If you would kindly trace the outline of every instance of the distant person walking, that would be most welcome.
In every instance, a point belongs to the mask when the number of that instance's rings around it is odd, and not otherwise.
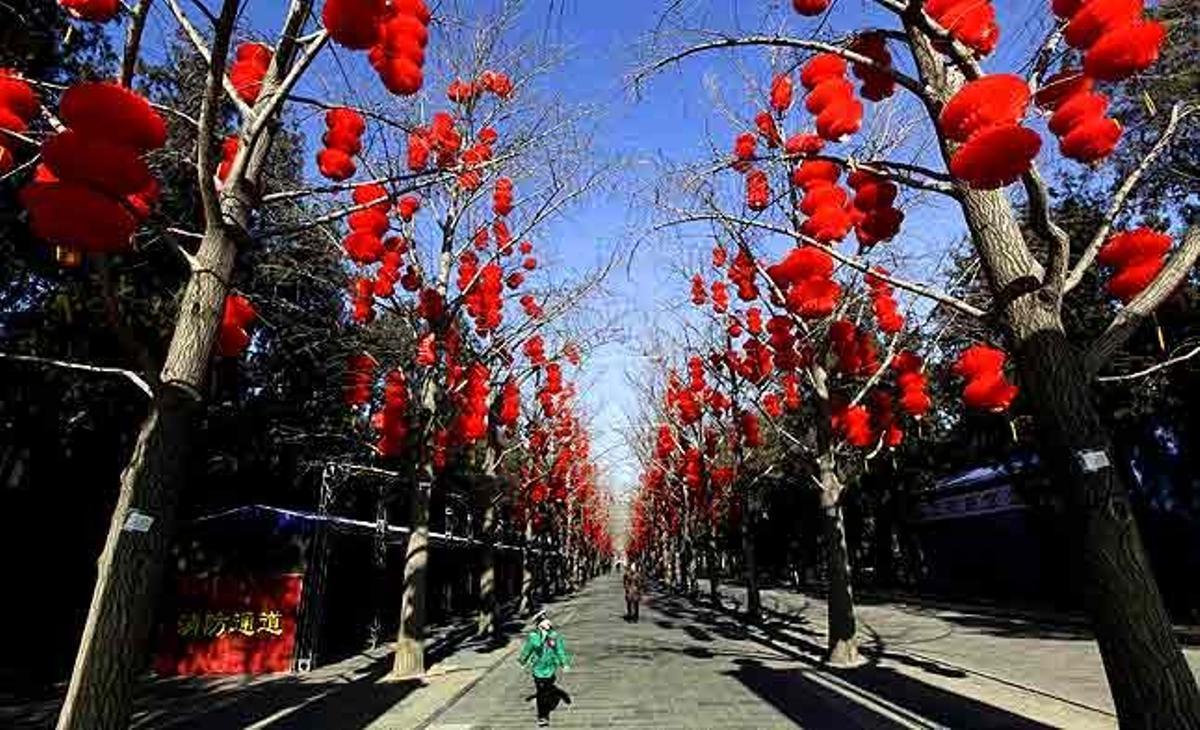
[[[642,589],[642,578],[640,570],[637,566],[630,564],[625,571],[624,580],[624,587],[626,607],[626,621],[637,622],[639,618],[639,611]]]
[[[555,685],[558,670],[570,671],[571,659],[562,636],[554,628],[549,618],[542,612],[536,617],[536,628],[527,637],[519,656],[519,663],[529,669],[535,682],[536,692],[537,722],[538,726],[548,726],[550,713],[556,708],[560,700],[571,705],[570,695]]]

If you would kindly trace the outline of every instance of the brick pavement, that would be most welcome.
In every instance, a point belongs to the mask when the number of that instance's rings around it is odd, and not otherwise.
[[[820,665],[824,628],[800,614],[782,620],[778,615],[761,629],[746,627],[734,614],[655,591],[648,592],[640,624],[624,624],[618,577],[602,577],[582,593],[560,622],[578,666],[561,680],[575,702],[553,714],[554,727],[733,728],[1048,728],[1115,728],[1115,720],[1109,712],[1038,690],[1041,677],[1025,677],[1025,686],[889,648],[864,668],[836,672]],[[534,716],[530,682],[510,657],[426,725],[431,730],[479,730],[533,726]],[[1053,664],[1042,667],[1043,673],[1057,671]]]

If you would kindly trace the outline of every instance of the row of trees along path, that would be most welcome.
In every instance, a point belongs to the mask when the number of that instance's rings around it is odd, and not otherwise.
[[[611,499],[600,487],[573,381],[589,342],[571,336],[569,315],[600,283],[609,266],[571,276],[546,277],[538,232],[600,179],[589,173],[573,110],[541,95],[538,79],[552,59],[516,52],[504,38],[513,8],[488,17],[433,17],[423,0],[368,2],[291,0],[273,20],[280,31],[272,44],[241,24],[242,3],[222,0],[214,10],[141,0],[127,8],[110,2],[61,2],[81,28],[108,22],[125,26],[119,79],[61,85],[4,70],[0,83],[6,114],[0,118],[0,174],[26,180],[20,196],[32,234],[54,248],[63,266],[128,251],[145,240],[169,240],[189,269],[162,367],[128,374],[154,401],[124,472],[77,658],[59,721],[59,728],[120,728],[126,725],[136,678],[142,669],[189,455],[204,408],[205,382],[214,359],[235,361],[253,352],[254,332],[262,326],[254,301],[229,287],[239,260],[261,239],[318,232],[341,250],[351,281],[343,333],[352,351],[343,368],[346,407],[364,443],[411,507],[394,673],[403,678],[423,674],[430,494],[454,475],[474,483],[482,533],[480,632],[498,627],[493,546],[503,521],[524,531],[526,547],[542,545],[538,561],[526,550],[521,608],[531,609],[537,578],[566,588],[594,574],[613,552],[607,525]],[[135,90],[146,25],[159,14],[191,44],[203,72],[197,116],[148,99]],[[305,116],[323,132],[307,186],[274,190],[264,165],[286,125]],[[198,231],[160,220],[152,212],[163,191],[151,163],[160,147],[191,162],[199,197]],[[427,111],[405,101],[423,89],[427,67],[444,77],[444,104]],[[364,60],[378,77],[380,94],[356,92],[342,65]],[[283,205],[295,210],[290,227],[265,227],[265,212]],[[186,120],[193,145],[169,137],[164,115]],[[131,528],[148,516],[151,529]]]
[[[824,37],[816,19],[829,9],[830,0],[795,0],[795,11],[812,22],[813,36],[704,33],[702,42],[667,50],[634,76],[639,83],[693,55],[771,49],[775,74],[754,99],[757,113],[733,143],[733,153],[683,171],[662,194],[663,228],[705,226],[719,242],[713,252],[714,281],[698,272],[691,281],[691,300],[709,314],[684,347],[687,376],[672,368],[661,374],[666,388],[647,387],[647,431],[639,442],[645,473],[632,512],[631,551],[659,565],[690,589],[696,546],[710,543],[712,521],[726,515],[747,530],[755,515],[742,495],[765,470],[745,456],[762,442],[759,417],[767,419],[785,457],[805,460],[818,493],[827,546],[829,661],[849,667],[859,662],[841,499],[849,466],[903,441],[905,421],[920,419],[933,409],[923,355],[937,353],[936,335],[911,320],[931,309],[987,323],[1002,332],[1003,341],[977,344],[960,353],[952,369],[967,407],[1004,412],[1018,392],[1006,371],[1009,352],[1039,435],[1040,453],[1062,498],[1090,615],[1121,724],[1128,727],[1187,728],[1200,726],[1200,696],[1156,587],[1092,392],[1097,375],[1134,332],[1180,285],[1200,254],[1200,226],[1185,227],[1176,238],[1165,231],[1118,227],[1127,199],[1197,110],[1182,102],[1153,116],[1157,140],[1114,190],[1099,228],[1084,242],[1073,241],[1057,221],[1037,160],[1045,136],[1057,136],[1059,156],[1102,173],[1122,134],[1122,126],[1105,115],[1105,89],[1153,68],[1166,36],[1165,27],[1145,15],[1140,3],[1058,0],[1042,3],[1056,22],[1019,74],[986,68],[1002,37],[992,3],[873,1],[878,23],[844,37]],[[900,247],[905,218],[898,206],[921,196],[944,198],[960,213],[991,296],[983,308],[926,282],[893,276],[876,262]],[[1107,289],[1117,306],[1106,329],[1092,341],[1072,341],[1064,330],[1063,311],[1085,274],[1099,265],[1108,268]],[[751,618],[759,611],[752,545],[746,540],[743,559]],[[768,244],[773,236],[795,242],[775,260]],[[897,290],[928,303],[900,312]],[[1048,133],[1034,129],[1038,115],[1048,119]],[[1019,204],[1008,194],[1011,186],[1025,194]],[[912,150],[938,149],[940,160]],[[852,254],[838,247],[855,240]]]

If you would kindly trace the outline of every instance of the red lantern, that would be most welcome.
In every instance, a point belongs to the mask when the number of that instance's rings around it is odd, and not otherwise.
[[[991,127],[976,134],[953,154],[950,165],[951,174],[977,189],[995,189],[1013,183],[1028,171],[1041,146],[1041,139],[1033,130],[1015,124]]]
[[[1006,381],[1003,371],[1006,355],[1000,350],[984,345],[973,345],[962,353],[953,368],[955,373],[966,380],[963,395],[964,402],[968,407],[982,410],[1003,411],[1008,409],[1016,395],[1018,389]]]
[[[785,114],[791,106],[793,98],[793,82],[791,78],[788,74],[780,74],[775,76],[772,82],[770,92],[770,104],[773,110],[779,114]]]
[[[831,0],[793,0],[793,6],[796,12],[804,16],[814,16],[819,15],[827,10],[831,3]]]
[[[943,108],[939,120],[941,128],[949,140],[963,143],[976,133],[993,126],[1004,126],[1017,124],[1024,116],[1031,98],[1028,85],[1020,77],[1010,74],[994,74],[979,78],[964,85]]]
[[[74,17],[88,22],[105,23],[115,18],[120,11],[121,5],[119,0],[59,0],[59,5]]]
[[[1168,235],[1143,227],[1112,235],[1101,248],[1097,257],[1098,262],[1115,270],[1114,275],[1107,284],[1108,291],[1116,298],[1127,304],[1145,289],[1163,268],[1166,254],[1170,249],[1172,241]]]
[[[246,328],[256,320],[257,314],[249,300],[237,294],[231,294],[226,297],[222,317],[217,336],[217,352],[221,357],[237,358],[248,348],[251,338]]]
[[[229,78],[239,97],[248,104],[253,105],[260,95],[263,81],[273,58],[273,51],[267,46],[260,43],[243,43],[236,48],[235,57],[229,68]]]

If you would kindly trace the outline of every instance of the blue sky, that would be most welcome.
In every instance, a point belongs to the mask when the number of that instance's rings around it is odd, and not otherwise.
[[[641,240],[636,257],[611,275],[608,294],[597,306],[621,323],[622,337],[590,354],[583,380],[584,403],[594,419],[595,448],[615,490],[624,492],[636,482],[637,468],[621,434],[637,404],[625,378],[630,369],[641,367],[640,346],[652,328],[677,326],[676,307],[687,298],[685,286],[675,270],[684,250],[673,235],[643,236],[653,212],[635,193],[653,183],[659,167],[708,160],[711,144],[725,151],[742,127],[714,111],[710,88],[718,87],[733,113],[748,121],[763,103],[752,96],[751,84],[764,88],[781,57],[759,48],[697,56],[650,79],[636,99],[625,84],[633,68],[659,54],[645,46],[647,36],[660,26],[660,11],[671,5],[689,29],[712,29],[737,34],[777,31],[802,38],[817,29],[830,36],[870,25],[896,26],[868,0],[836,0],[832,14],[820,21],[797,16],[784,0],[526,0],[513,40],[536,39],[566,50],[565,63],[544,81],[569,103],[595,107],[593,143],[601,159],[619,168],[609,184],[544,232],[559,257],[586,266],[604,259],[608,251]],[[889,263],[892,268],[926,274],[962,231],[955,215],[944,206],[913,199],[903,206],[909,216],[901,239],[908,259]],[[989,70],[1019,69],[1046,28],[1049,1],[998,0],[997,5],[1003,31],[1001,47],[986,64]],[[284,3],[250,0],[243,22],[250,33],[272,39],[280,21]],[[319,95],[335,73],[328,58],[322,58],[318,80],[301,89]],[[174,29],[161,7],[149,26],[150,39]],[[483,13],[497,6],[500,0],[458,0],[459,7]],[[351,78],[363,72],[362,90],[379,84],[359,57]],[[441,88],[422,92],[431,109],[444,107]],[[710,244],[694,241],[688,260],[705,260]],[[679,48],[693,37],[676,36],[662,44],[663,50]],[[437,53],[437,33],[435,29],[429,54]],[[741,185],[731,173],[728,184]],[[914,146],[901,150],[916,155]]]

